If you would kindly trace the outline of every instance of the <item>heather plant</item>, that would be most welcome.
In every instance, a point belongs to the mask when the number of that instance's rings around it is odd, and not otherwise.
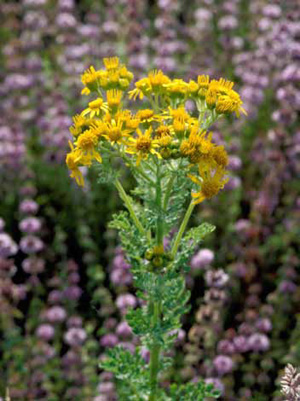
[[[214,226],[206,222],[187,230],[189,220],[196,205],[216,196],[228,180],[228,156],[224,146],[213,143],[213,135],[208,130],[213,123],[224,116],[234,113],[238,116],[242,113],[246,114],[239,95],[233,88],[233,83],[224,79],[212,80],[206,75],[197,76],[197,81],[186,82],[181,79],[171,79],[161,71],[152,71],[145,77],[136,82],[133,90],[128,91],[133,75],[116,57],[104,59],[105,69],[97,70],[92,66],[82,74],[81,80],[84,86],[81,94],[93,96],[84,110],[73,118],[74,123],[70,130],[74,140],[70,143],[71,151],[67,154],[66,163],[78,185],[84,186],[84,178],[80,167],[96,164],[100,181],[114,184],[127,210],[114,215],[110,227],[118,230],[124,252],[131,267],[134,283],[141,306],[131,305],[126,315],[126,319],[133,332],[140,340],[140,345],[133,353],[121,346],[112,348],[101,363],[102,368],[113,373],[117,380],[119,398],[123,400],[202,400],[206,397],[219,397],[219,392],[210,384],[206,384],[200,380],[197,384],[189,383],[164,389],[159,384],[162,372],[168,369],[172,362],[169,355],[181,325],[181,317],[188,309],[189,292],[185,287],[185,273],[189,270],[188,262],[196,247],[203,238],[214,230]],[[123,168],[128,167],[135,179],[136,186],[129,196],[121,182]],[[138,99],[146,101],[134,112],[124,106],[128,99],[134,101]],[[185,106],[188,100],[194,103],[197,111],[194,115],[189,114]],[[149,364],[141,356],[141,347],[145,347],[150,353]]]

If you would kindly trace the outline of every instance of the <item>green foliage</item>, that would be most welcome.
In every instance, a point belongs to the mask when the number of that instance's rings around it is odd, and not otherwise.
[[[215,226],[208,223],[202,223],[201,225],[195,228],[191,228],[184,237],[181,242],[181,248],[177,255],[173,264],[173,269],[184,269],[184,271],[188,271],[189,267],[187,263],[193,254],[195,249],[206,236],[211,233],[215,230]]]
[[[114,373],[115,376],[118,382],[120,400],[125,401],[129,400],[136,401],[141,401],[145,399],[143,394],[147,393],[148,374],[147,367],[144,360],[137,351],[133,354],[121,347],[115,347],[107,352],[107,358],[100,363],[101,368]]]
[[[143,265],[143,261],[142,257],[147,249],[147,244],[145,240],[139,233],[137,229],[131,222],[129,219],[129,215],[127,211],[122,211],[118,213],[113,215],[113,220],[109,223],[109,227],[113,229],[117,229],[121,240],[122,247],[126,253],[126,255],[131,264],[134,269],[139,269]]]
[[[206,384],[202,381],[199,381],[197,384],[189,383],[179,386],[175,384],[171,386],[170,392],[170,396],[169,400],[176,401],[205,401],[208,397],[216,399],[220,397],[220,392],[217,390],[215,390],[212,384]]]
[[[129,311],[126,317],[128,322],[136,335],[141,337],[142,343],[149,348],[154,344],[159,344],[162,348],[167,349],[170,347],[176,337],[175,331],[181,327],[180,320],[182,315],[188,311],[186,304],[189,298],[190,294],[185,287],[185,280],[179,273],[168,272],[162,276],[151,272],[140,272],[135,279],[135,284],[139,291],[138,296],[147,301],[147,306],[134,310]],[[160,308],[159,314],[164,318],[156,324],[148,324],[153,321],[155,311],[153,307],[154,302],[159,302]]]

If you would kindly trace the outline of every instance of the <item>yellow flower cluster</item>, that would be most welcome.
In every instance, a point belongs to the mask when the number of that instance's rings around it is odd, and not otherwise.
[[[85,183],[79,166],[90,166],[93,161],[102,162],[102,155],[107,154],[123,158],[126,164],[132,166],[145,175],[151,170],[151,163],[162,163],[167,168],[172,164],[186,171],[191,180],[199,186],[199,191],[192,194],[196,204],[216,195],[226,182],[226,167],[228,163],[228,156],[223,146],[218,146],[212,142],[212,134],[207,132],[208,125],[215,121],[223,114],[244,112],[239,94],[233,90],[233,83],[223,79],[210,81],[208,76],[202,75],[195,81],[186,82],[180,79],[171,79],[161,71],[152,71],[144,78],[135,83],[135,88],[128,92],[128,98],[133,100],[146,98],[147,105],[135,113],[123,107],[127,90],[134,76],[125,66],[121,65],[117,57],[104,59],[105,70],[96,70],[92,65],[82,76],[83,94],[95,94],[95,98],[88,103],[88,107],[79,114],[73,117],[73,124],[70,128],[74,143],[70,143],[71,149],[65,160],[72,176],[80,186]],[[199,111],[198,116],[191,116],[185,108],[185,102],[189,99],[194,100]]]

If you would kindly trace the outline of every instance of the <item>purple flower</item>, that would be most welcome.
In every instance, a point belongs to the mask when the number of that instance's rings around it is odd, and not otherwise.
[[[71,300],[76,301],[81,297],[82,293],[81,287],[73,285],[68,287],[64,290],[64,295],[67,299]]]
[[[31,274],[38,274],[43,272],[45,268],[45,262],[43,259],[35,257],[31,257],[24,259],[24,261],[22,263],[22,267],[25,272]]]
[[[28,235],[28,236],[22,238],[20,242],[20,248],[24,253],[31,254],[36,253],[42,250],[44,246],[44,243],[37,237],[32,235]]]
[[[45,315],[47,320],[52,323],[58,323],[62,322],[66,319],[67,315],[65,309],[59,306],[54,306],[47,310],[47,311]]]
[[[71,328],[65,333],[64,338],[65,342],[69,345],[72,346],[77,347],[83,344],[87,337],[87,335],[84,329],[76,327],[72,327],[74,328]]]
[[[15,243],[9,235],[5,233],[0,233],[0,257],[6,258],[8,257],[16,254],[18,249],[16,244]]]
[[[205,275],[205,278],[207,285],[211,287],[222,288],[225,286],[229,279],[229,276],[221,269],[219,269],[214,271],[212,270],[207,271]]]
[[[191,260],[191,262],[190,264],[192,269],[195,270],[206,268],[209,264],[211,264],[214,259],[214,254],[211,250],[207,249],[202,249],[196,253]]]
[[[127,338],[132,336],[132,330],[126,321],[120,322],[116,329],[116,332],[119,337],[122,337]]]
[[[115,386],[113,382],[103,382],[98,385],[98,388],[97,388],[100,394],[110,394],[114,392],[115,390]]]
[[[142,346],[140,353],[141,351],[141,356],[145,361],[146,362],[148,363],[150,360],[150,352],[147,348],[143,347]]]
[[[260,318],[256,323],[256,325],[255,325],[257,329],[263,332],[268,332],[272,330],[272,324],[270,320],[271,319],[265,318]]]
[[[73,316],[69,318],[67,322],[67,326],[70,328],[71,327],[82,327],[82,318],[78,316]]]
[[[1,218],[0,219],[0,232],[2,232],[4,230],[5,224],[4,220]]]
[[[103,336],[100,341],[101,346],[110,348],[115,346],[117,345],[119,341],[117,336],[113,334],[110,333]]]
[[[234,336],[233,343],[237,352],[239,353],[243,353],[248,351],[249,350],[249,346],[247,337],[243,336],[244,335],[240,335],[235,337]]]
[[[49,293],[48,298],[48,302],[51,304],[55,304],[59,302],[63,299],[63,295],[62,291],[58,290],[53,290]]]
[[[289,280],[284,280],[280,283],[279,288],[279,292],[287,294],[291,293],[291,294],[295,292],[297,289],[297,285],[291,281]]]
[[[30,199],[24,199],[20,204],[20,211],[21,213],[30,214],[35,214],[38,210],[39,207],[37,203],[34,201]]]
[[[37,329],[36,333],[37,337],[38,337],[46,341],[48,341],[52,339],[54,337],[55,331],[54,327],[48,324],[41,324]]]
[[[233,368],[233,362],[231,358],[225,355],[218,355],[218,356],[214,358],[213,363],[214,367],[219,375],[223,375],[231,372]]]
[[[233,343],[228,340],[222,340],[218,343],[218,347],[217,348],[219,353],[224,354],[233,354],[235,351],[235,347]]]
[[[136,297],[129,293],[125,294],[123,294],[118,296],[116,300],[116,304],[119,309],[123,310],[129,307],[134,308],[137,304],[137,302]]]
[[[59,28],[64,29],[68,29],[76,27],[77,23],[76,19],[75,18],[72,14],[64,12],[63,12],[59,14],[58,15],[56,18],[56,23]]]
[[[249,349],[255,352],[263,351],[267,351],[268,350],[270,346],[270,342],[268,337],[264,334],[258,333],[254,333],[248,338]]]
[[[218,23],[219,28],[225,30],[232,30],[236,28],[237,28],[238,24],[237,18],[231,15],[228,15],[221,18]]]
[[[41,228],[41,224],[40,220],[34,217],[29,217],[22,220],[19,225],[20,230],[28,234],[32,234],[37,232],[40,231]]]

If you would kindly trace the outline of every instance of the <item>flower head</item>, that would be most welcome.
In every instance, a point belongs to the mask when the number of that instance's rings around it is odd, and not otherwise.
[[[90,116],[92,119],[95,115],[98,116],[102,113],[100,112],[104,112],[104,113],[108,111],[108,107],[107,103],[104,102],[102,98],[97,98],[97,99],[90,102],[89,101],[88,107],[80,114],[83,116],[90,114]]]
[[[126,152],[137,156],[137,165],[139,165],[141,161],[147,159],[150,153],[151,154],[155,155],[159,158],[161,158],[160,154],[156,150],[159,146],[156,140],[153,140],[151,136],[152,128],[150,128],[143,132],[139,129],[137,129],[137,138],[129,138],[128,145],[126,149]]]

